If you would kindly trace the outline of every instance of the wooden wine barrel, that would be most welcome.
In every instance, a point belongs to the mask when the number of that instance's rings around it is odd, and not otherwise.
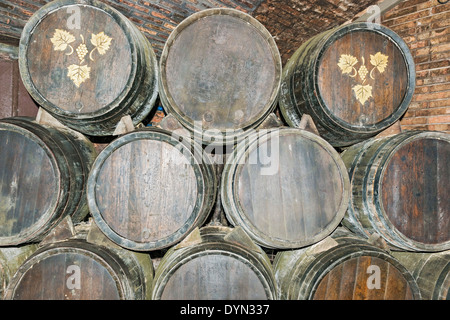
[[[349,207],[342,223],[346,227],[356,233],[366,237],[374,232],[380,234],[391,246],[408,251],[440,251],[450,249],[450,186],[448,182],[450,175],[450,134],[433,131],[406,131],[399,134],[379,139],[371,139],[350,147],[342,153],[342,158],[348,169],[352,187]]]
[[[312,246],[298,250],[288,251],[281,251],[276,255],[273,265],[281,300],[417,300],[421,298],[419,289],[413,277],[399,261],[383,250],[347,232],[338,229],[331,236]]]
[[[152,295],[152,300],[271,300],[276,298],[276,286],[271,264],[269,259],[263,250],[252,242],[240,227],[233,229],[221,226],[208,226],[193,231],[183,242],[167,251],[156,270],[153,284]]]
[[[4,294],[9,283],[14,274],[29,256],[38,249],[37,244],[30,244],[26,245],[13,247],[4,247],[0,248],[0,299],[3,299]]]
[[[44,246],[27,259],[12,278],[5,295],[5,300],[138,300],[149,299],[151,290],[151,282],[153,278],[153,266],[149,254],[136,253],[120,248],[109,248],[93,244],[81,239],[72,239]]]
[[[66,125],[87,135],[102,136],[112,135],[122,116],[130,115],[135,125],[143,120],[153,108],[158,92],[158,78],[159,74],[156,56],[150,44],[143,34],[121,13],[104,3],[96,0],[56,0],[42,7],[27,21],[22,33],[19,50],[19,61],[20,73],[26,88],[38,104]]]
[[[234,152],[227,160],[222,174],[221,197],[226,216],[233,225],[242,227],[256,243],[264,247],[279,249],[298,248],[318,242],[330,234],[340,223],[348,206],[349,188],[349,181],[347,172],[341,158],[334,148],[318,135],[301,129],[284,127],[268,131],[260,131],[250,136],[236,147]]]
[[[216,189],[216,179],[212,162],[197,143],[187,138],[178,137],[165,130],[154,128],[144,128],[121,136],[108,145],[98,156],[90,173],[87,189],[87,197],[92,216],[99,227],[113,242],[129,249],[141,251],[158,250],[175,244],[196,227],[204,223],[215,201]]]
[[[411,273],[415,279],[419,287],[421,294],[423,300],[450,300],[450,250],[430,253],[410,252],[392,252],[393,256],[401,262]]]
[[[254,128],[266,118],[276,105],[281,78],[281,58],[275,42],[264,26],[251,16],[235,9],[221,8],[202,10],[188,17],[177,26],[166,41],[160,60],[160,97],[166,111],[174,115],[179,122],[205,144],[223,144],[234,143],[234,139],[241,139],[248,129]]]
[[[321,136],[334,146],[346,146],[357,143],[374,136],[394,123],[406,112],[415,89],[415,64],[407,45],[397,34],[382,25],[358,22],[340,26],[313,37],[300,46],[284,67],[280,92],[279,105],[284,118],[290,126],[298,127],[302,114],[308,114],[313,118]]]
[[[87,215],[89,210],[86,199],[85,189],[89,171],[96,155],[93,144],[81,134],[72,130],[53,127],[22,118],[0,119],[0,246],[9,246],[39,241],[60,221],[68,215],[75,222],[79,222]]]

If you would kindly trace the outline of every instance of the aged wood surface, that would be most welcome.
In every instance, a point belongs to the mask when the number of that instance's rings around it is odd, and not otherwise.
[[[216,8],[202,11],[189,17],[178,25],[166,42],[161,59],[161,99],[165,107],[188,129],[200,135],[205,143],[211,142],[212,137],[219,140],[215,142],[221,143],[221,135],[227,131],[231,138],[242,135],[242,130],[255,127],[268,115],[275,105],[281,76],[281,60],[275,43],[266,29],[254,18],[237,10]]]
[[[198,225],[205,221],[214,203],[216,184],[212,164],[205,155],[204,159],[198,145],[194,155],[190,149],[189,142],[182,143],[167,131],[159,129],[142,129],[122,136],[104,149],[97,159],[91,172],[88,185],[88,200],[94,219],[101,229],[114,241],[130,249],[143,250],[156,250],[172,245],[179,241]]]
[[[4,294],[9,283],[14,274],[30,255],[34,253],[38,248],[38,244],[29,244],[27,245],[11,247],[4,247],[0,248],[0,299],[3,299]]]
[[[138,258],[130,251],[122,249],[113,249],[91,244],[79,239],[74,239],[45,246],[34,253],[19,269],[11,281],[4,299],[25,300],[135,300],[148,299],[150,290],[153,272],[150,256],[146,255],[145,264],[142,258]]]
[[[411,100],[415,85],[415,66],[409,49],[401,38],[389,29],[383,26],[366,23],[354,23],[338,27],[324,32],[308,40],[293,55],[284,68],[280,93],[280,108],[285,119],[291,126],[298,127],[301,115],[305,113],[311,115],[321,135],[334,146],[348,146],[374,136],[394,123],[404,114]]]
[[[379,139],[372,139],[347,149],[341,156],[348,168],[352,184],[352,191],[349,208],[342,223],[355,232],[366,236],[373,232],[379,233],[391,245],[405,250],[422,251],[438,251],[450,249],[449,189],[448,178],[450,174],[450,137],[447,133],[427,131],[407,131],[396,135]]]
[[[135,124],[143,120],[153,107],[157,94],[158,69],[156,57],[151,46],[147,40],[128,19],[116,10],[101,2],[93,0],[63,0],[49,3],[36,12],[27,23],[20,44],[19,67],[25,86],[40,105],[69,126],[94,136],[111,135],[120,119],[125,114],[131,115]]]
[[[248,238],[242,231],[225,227],[216,227],[208,226],[200,229],[200,240],[185,246],[178,246],[170,249],[163,258],[155,273],[152,298],[159,300],[169,299],[200,300],[204,299],[211,300],[259,300],[276,299],[276,289],[270,262],[265,253]],[[236,230],[238,235],[226,238]]]
[[[297,248],[315,243],[330,234],[337,226],[343,217],[348,204],[349,182],[345,167],[340,157],[330,145],[318,136],[307,131],[294,128],[281,128],[259,136],[252,137],[247,148],[238,148],[225,165],[221,189],[224,208],[228,218],[233,224],[242,226],[259,244],[271,248]]]
[[[295,300],[408,300],[421,298],[417,284],[407,269],[388,253],[349,233],[339,229],[326,239],[334,244],[315,248],[322,243],[303,249],[291,251],[280,251],[275,258],[274,267],[276,277],[280,290],[280,299]]]
[[[393,252],[393,256],[399,260],[411,273],[415,279],[419,287],[421,294],[423,300],[450,300],[450,251],[446,251],[429,253],[409,252]]]
[[[89,170],[96,154],[91,143],[81,135],[68,130],[59,129],[39,124],[33,121],[21,118],[8,118],[0,121],[0,239],[0,246],[14,245],[39,240],[57,223],[66,216],[70,215],[74,221],[81,221],[88,213],[87,202],[85,196],[85,187]]]

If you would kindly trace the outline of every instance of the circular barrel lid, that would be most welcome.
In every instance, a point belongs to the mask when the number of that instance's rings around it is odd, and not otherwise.
[[[406,245],[412,245],[421,250],[434,251],[448,249],[450,244],[450,187],[448,181],[450,174],[450,135],[442,132],[429,132],[423,131],[414,133],[406,132],[397,136],[403,140],[392,146],[391,152],[387,155],[380,171],[379,198],[381,207],[385,214],[386,221],[404,240]]]
[[[411,100],[415,85],[415,72],[414,63],[408,47],[400,37],[388,28],[380,25],[368,23],[354,23],[338,28],[324,39],[326,39],[316,61],[317,78],[315,84],[317,95],[324,111],[337,123],[355,131],[374,131],[379,130],[396,121],[406,110]]]
[[[186,128],[198,134],[207,143],[214,139],[219,143],[226,139],[242,135],[243,131],[260,123],[274,107],[281,79],[281,60],[276,44],[266,29],[254,18],[237,10],[220,8],[204,10],[192,15],[180,23],[167,40],[160,60],[161,78],[161,94],[164,105],[178,120]]]
[[[68,186],[63,181],[68,179],[67,174],[58,164],[58,159],[46,140],[24,128],[6,123],[0,123],[0,244],[7,245],[22,243],[37,236],[52,219],[57,210],[62,210],[67,201]]]
[[[53,114],[63,117],[85,119],[106,114],[115,108],[126,97],[132,93],[133,83],[139,74],[138,67],[139,57],[134,32],[124,16],[114,9],[101,2],[93,0],[64,0],[50,3],[37,11],[27,23],[22,34],[20,45],[20,54],[19,65],[22,78],[25,86],[36,101]]]
[[[189,141],[182,142],[166,131],[154,129],[143,129],[123,136],[115,140],[102,151],[94,163],[88,182],[88,201],[91,212],[97,225],[111,240],[127,248],[137,250],[156,250],[176,243],[199,223],[206,219],[212,204],[210,200],[214,195],[215,186],[204,169],[206,158],[199,160],[191,151]],[[202,150],[196,149],[196,153],[202,155]]]

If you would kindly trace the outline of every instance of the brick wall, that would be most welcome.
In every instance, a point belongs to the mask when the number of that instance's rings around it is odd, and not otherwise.
[[[400,123],[403,130],[436,130],[450,132],[450,2],[441,5],[437,0],[408,0],[395,7],[382,16],[382,24],[390,28],[400,35],[408,45],[414,58],[416,66],[416,89],[411,103],[407,112]]]

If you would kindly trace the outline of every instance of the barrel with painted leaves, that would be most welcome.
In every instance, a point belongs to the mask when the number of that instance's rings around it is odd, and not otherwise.
[[[105,136],[113,134],[118,123],[123,116],[130,115],[135,125],[144,120],[153,108],[158,92],[158,68],[156,56],[149,42],[136,26],[121,13],[104,2],[93,0],[59,0],[50,2],[36,11],[26,24],[22,33],[19,50],[19,61],[20,73],[26,88],[36,102],[61,122],[70,127],[85,134],[95,136]]]
[[[297,127],[303,114],[309,114],[313,119],[322,137],[336,147],[352,145],[374,136],[396,122],[406,111],[412,98],[415,86],[415,64],[408,47],[402,38],[387,27],[377,24],[361,22],[343,25],[326,31],[311,38],[300,46],[284,67],[279,102],[283,116],[289,125]]]

